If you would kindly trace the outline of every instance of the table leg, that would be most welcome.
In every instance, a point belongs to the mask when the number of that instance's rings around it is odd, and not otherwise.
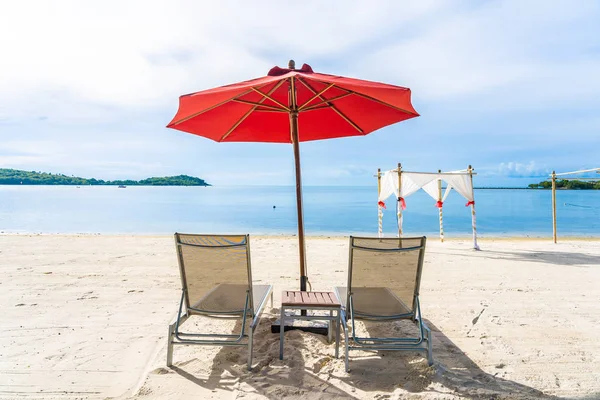
[[[340,328],[341,322],[340,311],[338,308],[337,312],[336,329],[336,352],[335,354],[336,358],[339,358],[339,350],[340,332]]]
[[[284,319],[285,315],[285,307],[283,306],[281,307],[280,320],[280,354],[279,356],[280,360],[283,360],[284,342],[284,333],[285,323]]]
[[[328,343],[332,343],[332,320],[330,319],[327,321],[328,325]],[[333,317],[333,310],[330,310],[330,317]]]

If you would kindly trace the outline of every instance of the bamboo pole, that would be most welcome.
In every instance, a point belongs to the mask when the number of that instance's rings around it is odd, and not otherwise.
[[[442,192],[442,183],[441,179],[438,179],[438,202],[440,202],[439,213],[439,222],[440,236],[440,240],[443,244],[444,240],[443,219],[443,213]],[[438,173],[441,173],[441,170],[438,170]]]
[[[576,171],[561,173],[557,174],[554,172],[552,173],[556,176],[568,175],[581,173],[592,172],[597,171],[595,172],[600,173],[600,168],[591,168],[593,169],[589,169]]]
[[[556,175],[557,175],[554,170],[552,173],[552,205],[553,227],[553,242],[557,244],[557,229],[556,208]]]
[[[398,233],[398,237],[401,238],[403,234],[402,223],[403,222],[401,201],[402,187],[402,168],[401,163],[398,163],[398,197],[397,202],[398,200],[397,209],[397,215]]]
[[[378,236],[379,238],[383,237],[383,230],[382,223],[383,213],[381,205],[379,203],[379,198],[381,190],[381,170],[382,169],[378,168],[377,173],[378,195],[377,199],[378,203]]]
[[[473,248],[476,250],[480,250],[480,249],[477,243],[476,217],[476,214],[474,198],[473,177],[473,169],[471,165],[469,165],[467,170],[469,174],[471,186],[471,196],[473,200],[471,204],[472,221],[473,243]]]

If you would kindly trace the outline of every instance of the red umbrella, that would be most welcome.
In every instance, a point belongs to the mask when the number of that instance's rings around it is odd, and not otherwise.
[[[301,290],[306,291],[306,269],[299,147],[299,142],[350,136],[363,136],[385,126],[419,116],[411,104],[411,92],[409,88],[313,72],[312,68],[305,63],[298,71],[291,60],[288,69],[273,67],[265,77],[180,96],[178,112],[167,127],[202,136],[218,142],[259,142],[292,143],[294,147],[298,217],[298,230],[300,261]]]

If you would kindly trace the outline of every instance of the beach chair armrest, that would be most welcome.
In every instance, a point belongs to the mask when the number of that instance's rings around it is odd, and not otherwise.
[[[184,289],[182,291],[180,305],[179,309],[177,313],[171,320],[170,326],[175,326],[179,321],[179,325],[186,321],[189,317],[189,315],[187,311],[183,312],[183,304],[185,293]]]
[[[251,329],[255,329],[259,322],[261,317],[261,315],[267,302],[267,300],[273,289],[273,285],[269,285],[267,291],[264,296],[260,301],[261,301],[258,308],[255,313],[253,320],[250,326]]]

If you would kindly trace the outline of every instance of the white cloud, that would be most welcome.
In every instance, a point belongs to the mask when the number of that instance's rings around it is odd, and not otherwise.
[[[301,6],[272,1],[259,3],[174,1],[117,1],[89,2],[59,0],[50,1],[9,2],[3,6],[4,21],[0,26],[0,38],[3,51],[3,61],[0,65],[0,99],[2,118],[38,114],[50,114],[68,119],[77,118],[79,112],[90,118],[98,112],[105,117],[103,106],[138,108],[172,105],[173,109],[180,94],[265,74],[274,62],[285,64],[288,57],[298,57],[299,63],[349,50],[381,31],[389,28],[392,21],[400,22],[427,11],[432,6],[430,1],[400,8],[394,1],[375,8],[363,2],[340,2],[324,5],[320,2],[303,2]],[[98,105],[92,111],[85,103]]]
[[[531,161],[528,163],[512,162],[508,162],[502,163],[498,166],[497,171],[493,171],[487,170],[488,175],[493,174],[510,177],[547,177],[551,172],[548,168],[544,166],[539,166],[535,161]]]
[[[236,184],[241,178],[240,166],[253,183],[288,182],[293,173],[290,148],[222,145],[163,128],[176,111],[178,95],[266,74],[275,63],[284,66],[289,58],[312,64],[315,70],[405,85],[412,88],[416,107],[424,116],[366,138],[307,144],[303,165],[307,183],[354,183],[364,174],[363,182],[371,182],[370,169],[393,167],[398,160],[417,170],[463,167],[465,163],[488,166],[491,174],[509,176],[531,173],[545,173],[545,163],[557,169],[572,164],[572,152],[561,151],[564,141],[577,148],[577,159],[593,158],[598,125],[597,110],[600,105],[600,25],[600,6],[597,1],[556,2],[510,0],[493,2],[466,1],[381,1],[374,4],[363,1],[244,2],[234,1],[130,1],[35,0],[4,2],[0,19],[0,165],[40,170],[116,177],[144,177],[149,174],[190,173],[212,181]],[[535,158],[535,163],[515,162],[498,167],[500,160],[527,160]]]
[[[456,7],[442,14],[434,14],[421,25],[418,34],[409,34],[399,29],[399,38],[384,44],[362,60],[357,69],[389,81],[409,82],[417,99],[442,102],[451,108],[460,107],[465,110],[465,98],[473,108],[495,110],[499,107],[514,109],[535,109],[554,105],[563,108],[591,101],[599,104],[600,80],[596,79],[600,67],[599,42],[600,29],[597,23],[600,13],[600,4],[592,1],[577,2],[577,7],[566,1],[549,2],[511,0],[513,1],[486,2],[468,9]]]
[[[480,107],[494,107],[528,103],[530,107],[541,107],[549,102],[579,102],[598,97],[600,82],[595,76],[600,67],[597,38],[600,31],[594,24],[600,14],[600,6],[595,1],[582,1],[574,8],[570,2],[508,1],[485,3],[420,1],[416,2],[385,1],[376,6],[360,1],[331,2],[307,1],[301,4],[264,1],[258,3],[174,1],[123,1],[83,2],[74,0],[7,2],[3,8],[4,21],[0,25],[0,43],[3,50],[3,61],[0,65],[0,119],[47,115],[64,120],[105,120],[119,115],[119,109],[142,110],[165,107],[175,110],[177,97],[184,93],[262,75],[275,63],[284,65],[288,58],[310,63],[319,70],[330,64],[337,69],[323,72],[343,73],[410,86],[420,100],[452,101],[463,96],[475,96],[494,93]]]

